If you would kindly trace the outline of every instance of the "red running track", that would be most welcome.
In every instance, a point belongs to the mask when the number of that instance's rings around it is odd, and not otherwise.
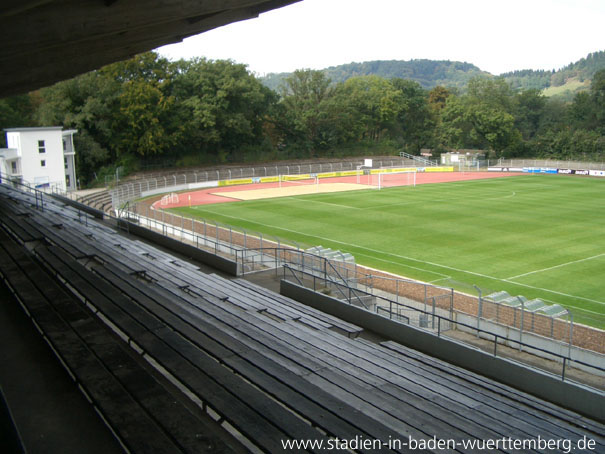
[[[208,188],[187,192],[178,192],[179,201],[161,206],[162,209],[170,208],[232,202],[236,202],[241,200],[227,196],[229,192],[273,188],[279,187],[279,182],[272,183],[259,183],[229,186]],[[416,172],[416,184],[446,183],[448,182],[465,181],[494,178],[500,178],[512,176],[528,175],[520,172],[485,172]],[[320,179],[318,184],[335,183],[344,183],[355,184],[358,176],[346,176]],[[393,174],[396,179],[386,182],[388,187],[408,185],[408,174]],[[160,200],[153,202],[153,208],[157,208]],[[367,176],[361,176],[361,182],[367,181]],[[282,182],[282,186],[289,183]]]

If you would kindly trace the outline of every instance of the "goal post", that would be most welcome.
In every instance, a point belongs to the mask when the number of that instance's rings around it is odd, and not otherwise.
[[[367,174],[367,179],[368,183],[367,184],[371,185],[370,181],[371,179],[371,170],[373,167],[373,160],[365,158],[363,165],[356,165],[356,180],[357,184],[362,184],[362,176]]]
[[[304,174],[298,175],[294,174],[290,175],[286,174],[281,174],[283,175],[279,175],[279,187],[299,185],[319,185],[319,180],[317,174]]]
[[[359,184],[366,184],[371,185],[371,167],[368,167],[364,165],[359,165],[357,166],[356,167],[356,183]]]
[[[179,197],[177,193],[173,193],[165,195],[161,198],[160,205],[162,206],[166,206],[172,204],[179,203]]]
[[[407,186],[416,187],[416,177],[417,171],[415,170],[389,171],[379,172],[373,175],[372,184],[375,187],[380,190],[388,187],[403,186]]]

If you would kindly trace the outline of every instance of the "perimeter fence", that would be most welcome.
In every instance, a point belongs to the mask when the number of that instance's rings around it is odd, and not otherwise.
[[[491,160],[487,161],[487,166],[512,167],[518,167],[522,168],[527,167],[543,167],[548,168],[571,169],[601,170],[605,170],[605,162],[592,162],[568,160],[531,159],[500,159],[498,160]]]
[[[234,167],[224,166],[211,169],[200,169],[158,173],[159,174],[146,174],[139,177],[132,177],[118,185],[110,191],[113,209],[116,209],[129,201],[136,200],[151,192],[159,193],[164,188],[166,192],[190,189],[188,185],[195,185],[214,181],[275,176],[285,174],[290,175],[345,171],[355,170],[364,162],[359,159],[345,159],[331,162],[312,162],[296,164],[278,164],[241,167]],[[519,168],[528,167],[541,168],[539,167],[567,169],[605,170],[605,163],[565,160],[517,159],[506,160],[491,160],[460,161],[454,168],[459,171],[483,171],[492,166]],[[417,160],[405,157],[381,158],[373,160],[373,167],[420,166],[424,165]]]
[[[434,324],[431,314],[455,318],[479,329],[484,328],[497,334],[503,339],[514,341],[533,339],[537,345],[544,345],[540,339],[552,341],[557,353],[568,354],[572,346],[605,354],[605,332],[575,323],[568,311],[564,319],[521,307],[515,307],[484,298],[492,291],[455,282],[449,287],[406,279],[346,261],[345,255],[337,253],[328,266],[339,271],[341,284],[396,303],[393,305],[373,304],[373,310],[394,317],[410,320],[415,326],[432,329]],[[153,209],[148,205],[129,204],[130,215],[137,215],[137,221],[164,234],[209,250],[219,255],[237,259],[241,275],[280,268],[286,263],[297,265],[303,260],[303,270],[314,269],[312,262],[304,262],[305,258],[314,255],[308,253],[295,261],[293,257],[310,249],[312,245],[305,244],[271,235],[206,219],[191,219],[169,212]],[[276,258],[270,251],[275,250],[289,251]],[[399,303],[414,308],[403,310]],[[446,331],[448,326],[441,326]]]
[[[234,260],[238,265],[238,276],[244,276],[259,273],[273,273],[275,277],[289,281],[381,315],[390,319],[428,331],[438,336],[446,336],[472,345],[497,356],[519,359],[510,352],[531,353],[528,358],[539,357],[551,360],[536,366],[542,369],[560,375],[563,380],[571,371],[570,366],[583,369],[595,375],[597,385],[605,375],[605,356],[597,353],[586,353],[578,347],[576,334],[583,326],[573,326],[573,349],[569,343],[570,323],[563,320],[549,318],[540,323],[538,314],[521,313],[519,309],[493,303],[493,311],[501,315],[494,320],[485,301],[482,307],[483,317],[477,317],[478,298],[458,292],[452,288],[405,279],[368,269],[354,263],[322,257],[304,250],[305,245],[284,241],[276,237],[234,227],[212,221],[187,219],[172,213],[164,213],[146,207],[143,214],[135,212],[132,206],[129,213],[122,211],[120,215],[140,224],[160,231],[165,235]],[[546,323],[554,323],[553,337],[544,336],[542,325]],[[508,317],[517,323],[505,324]],[[579,374],[573,372],[575,379]]]
[[[149,193],[155,192],[159,193],[162,188],[167,192],[189,189],[188,185],[195,185],[215,181],[285,175],[307,174],[356,170],[364,161],[357,159],[355,160],[340,160],[332,162],[303,163],[299,164],[282,164],[245,167],[223,167],[210,170],[196,170],[147,177],[143,179],[133,179],[122,183],[110,191],[112,198],[112,205],[114,209],[121,207],[124,203],[144,197]],[[390,167],[412,165],[416,165],[415,161],[396,157],[392,159],[373,159],[373,167]]]

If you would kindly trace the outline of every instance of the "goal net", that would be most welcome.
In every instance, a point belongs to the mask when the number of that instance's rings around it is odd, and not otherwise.
[[[160,203],[162,207],[163,206],[164,206],[176,203],[179,203],[179,198],[178,194],[174,193],[173,193],[162,196]]]
[[[279,187],[283,187],[299,185],[319,185],[319,179],[317,175],[313,174],[304,174],[302,175],[279,175]]]
[[[372,175],[372,185],[379,190],[385,188],[399,186],[409,186],[416,187],[416,178],[417,170],[404,170],[406,171],[384,172],[380,172]]]

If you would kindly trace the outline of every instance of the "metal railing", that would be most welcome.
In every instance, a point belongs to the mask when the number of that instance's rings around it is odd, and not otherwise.
[[[412,160],[422,165],[423,166],[436,166],[439,165],[435,162],[420,156],[411,155],[411,154],[405,152],[401,152],[400,151],[399,156],[403,158]]]
[[[374,271],[355,264],[353,265],[339,265],[346,281],[377,293],[381,291],[387,292],[397,301],[403,300],[410,304],[417,304],[419,308],[432,303],[434,297],[437,307],[446,310],[451,314],[455,311],[462,317],[473,317],[478,325],[485,323],[492,331],[503,332],[512,328],[511,336],[518,332],[538,336],[530,340],[538,344],[544,341],[557,343],[551,348],[563,351],[563,344],[569,350],[574,341],[573,336],[576,332],[572,324],[574,319],[570,315],[567,320],[531,311],[524,311],[524,317],[520,313],[521,309],[505,304],[478,298],[474,290],[467,285],[461,288],[468,288],[466,293],[460,293],[460,282],[449,286],[421,282]],[[141,219],[153,228],[173,237],[189,239],[193,244],[200,245],[210,251],[216,251],[219,255],[235,257],[234,251],[244,249],[260,256],[259,249],[282,248],[289,250],[307,250],[312,246],[243,228],[237,227],[211,220],[187,218],[170,212],[151,209],[148,205],[130,204],[132,211],[142,215]],[[595,338],[588,331],[588,327],[581,326],[578,334],[583,340]],[[584,341],[576,346],[602,353],[593,340],[589,345]],[[255,265],[251,261],[241,266],[243,274],[254,271]],[[262,260],[258,257],[256,269],[263,269],[260,264]],[[337,257],[334,263],[345,263]]]
[[[307,286],[315,291],[333,294],[344,303],[358,306],[394,320],[422,328],[439,337],[446,331],[458,329],[474,332],[485,340],[492,341],[491,353],[495,356],[499,355],[498,345],[516,345],[518,349],[530,353],[539,351],[541,355],[562,363],[560,374],[562,380],[566,380],[566,373],[571,364],[576,364],[605,376],[605,368],[576,359],[571,359],[571,352],[564,355],[485,329],[475,325],[458,321],[454,312],[440,307],[437,301],[449,297],[444,293],[425,296],[424,309],[392,297],[376,289],[372,277],[360,278],[356,270],[356,265],[348,263],[336,263],[329,259],[295,249],[274,247],[249,250],[224,244],[221,240],[204,237],[173,225],[168,225],[152,219],[148,227],[159,229],[166,235],[192,242],[198,247],[213,248],[216,255],[225,254],[236,258],[241,265],[242,274],[260,269],[275,269],[276,275],[281,270],[284,279],[294,279],[297,284]],[[38,209],[44,210],[44,200],[47,196],[44,192],[26,185],[26,189],[34,195],[30,203]],[[136,222],[142,222],[140,214],[128,212],[129,218]]]
[[[431,302],[431,298],[436,298],[437,305],[451,314],[456,310],[477,318],[477,323],[484,321],[506,328],[510,327],[559,342],[564,341],[570,345],[572,338],[571,316],[568,322],[548,316],[528,311],[521,327],[519,309],[503,304],[488,301],[474,296],[474,290],[469,289],[470,293],[466,294],[453,291],[461,284],[446,287],[388,275],[372,271],[356,264],[347,266],[341,265],[343,276],[347,282],[353,282],[371,289],[375,292],[384,291],[392,295],[396,301],[405,300],[418,302],[423,305]],[[209,250],[220,250],[223,255],[242,249],[258,252],[249,252],[263,256],[258,251],[273,248],[284,248],[302,251],[311,247],[294,241],[211,220],[187,218],[174,213],[130,203],[131,211],[139,214],[149,225],[175,237],[190,238],[195,244],[212,245]],[[242,270],[254,269],[255,264],[251,262],[242,264]],[[344,263],[344,260],[335,259],[333,263]],[[206,240],[191,237],[192,233]],[[218,243],[224,246],[218,248]]]
[[[553,168],[595,170],[605,170],[605,162],[598,163],[594,162],[567,160],[533,159],[511,159],[509,160],[500,158],[502,159],[488,161],[488,166],[511,167],[538,167]]]
[[[376,299],[376,302],[363,308],[395,321],[413,326],[412,318],[401,313],[405,311],[419,315],[418,319],[426,322],[425,326],[418,326],[439,338],[447,331],[455,329],[462,329],[474,332],[476,336],[491,342],[492,347],[488,350],[484,348],[483,351],[487,351],[495,357],[502,357],[526,365],[527,364],[500,351],[498,345],[514,345],[516,349],[531,353],[541,352],[541,356],[548,357],[561,364],[559,375],[563,381],[576,381],[566,378],[566,373],[571,364],[579,365],[605,377],[605,367],[595,365],[576,359],[572,359],[570,355],[564,355],[514,339],[462,322],[441,314],[435,310],[435,304],[432,305],[432,310],[424,310],[371,293],[367,293],[359,289],[355,289],[359,294]],[[326,294],[324,290],[345,285],[341,282],[331,280],[328,274],[318,276],[314,273],[291,266],[283,263],[283,279],[291,281],[320,293]],[[334,297],[346,304],[356,305],[353,299]],[[531,366],[551,373],[555,371],[533,366]],[[338,293],[342,295],[347,293],[342,290]],[[451,340],[457,340],[447,336]]]
[[[281,164],[244,167],[226,167],[209,170],[192,170],[175,171],[174,173],[131,178],[111,190],[112,206],[116,208],[126,201],[137,199],[147,192],[161,189],[178,188],[185,185],[229,179],[274,176],[282,174],[297,174],[355,170],[361,161],[355,159],[330,162],[291,164]],[[506,160],[500,159],[482,161],[478,164],[466,165],[464,170],[481,170],[488,166],[517,167],[549,167],[594,170],[605,170],[605,163],[596,163],[567,160],[521,159]],[[435,166],[439,164],[424,158],[401,152],[399,158],[374,160],[374,167],[391,167],[409,165],[410,161],[426,166]]]
[[[112,205],[114,209],[120,206],[127,201],[131,201],[143,197],[146,193],[160,189],[173,190],[187,189],[186,185],[242,178],[251,178],[284,175],[288,175],[356,170],[361,161],[358,159],[353,160],[343,160],[332,162],[327,162],[292,164],[281,164],[246,167],[228,167],[210,170],[197,170],[178,172],[167,175],[163,175],[123,182],[117,187],[110,191],[112,198]],[[393,167],[399,165],[406,165],[406,159],[394,157],[390,159],[380,159],[374,161],[374,167]]]

